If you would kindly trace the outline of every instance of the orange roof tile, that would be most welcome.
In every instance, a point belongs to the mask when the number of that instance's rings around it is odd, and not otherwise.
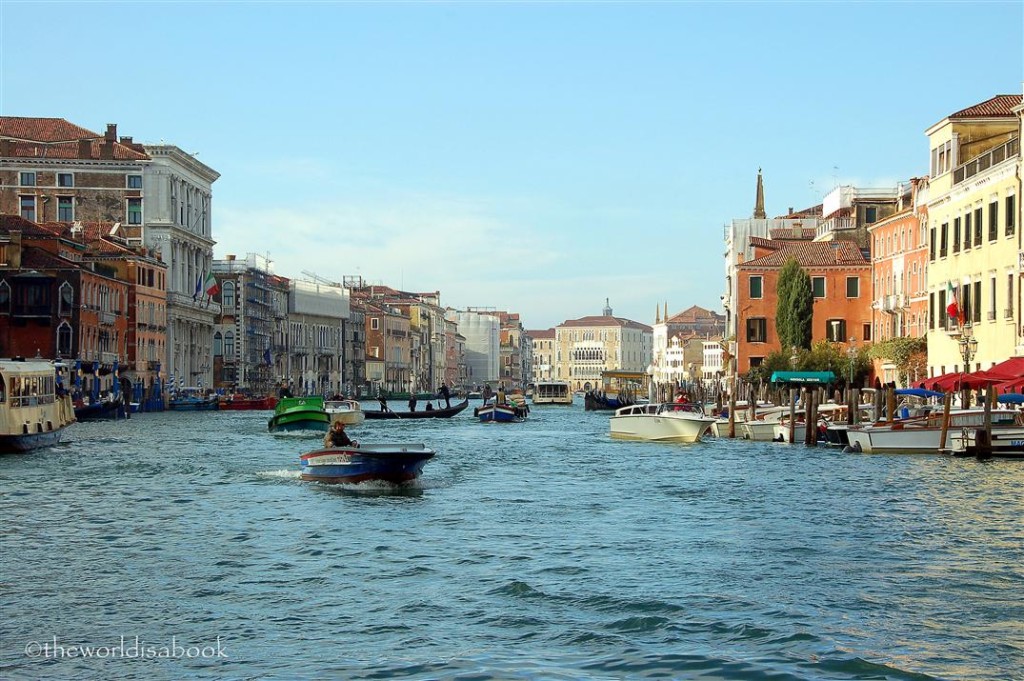
[[[1013,108],[1022,104],[1022,95],[997,95],[985,101],[966,108],[952,114],[948,118],[955,118],[959,119],[966,118],[1014,117]]]
[[[47,118],[0,116],[0,137],[12,140],[13,144],[10,152],[13,157],[79,159],[79,140],[90,139],[90,158],[99,159],[101,145],[104,141],[104,136],[71,123],[61,118]],[[114,160],[149,160],[148,154],[116,141],[113,144]]]
[[[865,265],[869,264],[856,242],[839,240],[823,242],[774,242],[777,247],[774,252],[741,264],[737,267],[744,268],[781,268],[790,257],[795,258],[802,267],[823,267],[833,265]]]
[[[646,325],[641,323],[626,319],[612,316],[589,316],[573,320],[567,320],[558,326],[558,328],[571,327],[600,327],[615,326],[652,331],[652,327]]]

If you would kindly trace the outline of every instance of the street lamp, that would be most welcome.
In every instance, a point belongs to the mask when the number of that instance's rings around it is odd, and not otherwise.
[[[973,337],[973,330],[971,324],[964,324],[962,328],[960,337],[958,341],[962,358],[964,363],[963,372],[965,374],[969,372],[969,366],[976,354],[978,345],[977,339]],[[962,395],[962,404],[963,408],[968,408],[967,398],[968,390],[961,379]]]
[[[790,358],[791,368],[795,372],[797,364],[799,357],[798,352],[798,348],[794,345],[791,350],[791,354]]]

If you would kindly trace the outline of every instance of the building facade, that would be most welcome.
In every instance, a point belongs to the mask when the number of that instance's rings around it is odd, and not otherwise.
[[[928,265],[927,284],[929,305],[928,344],[928,369],[931,376],[964,370],[984,369],[1015,355],[1020,344],[1021,293],[1020,196],[1021,192],[1020,95],[1000,95],[950,115],[926,130],[930,152],[928,212]],[[974,356],[964,356],[961,340],[966,335],[977,341]],[[963,311],[962,319],[946,311],[955,300],[956,312]]]
[[[601,389],[602,381],[602,372],[615,370],[645,373],[652,362],[653,333],[650,326],[634,321],[614,316],[607,302],[602,315],[585,317],[566,321],[556,327],[554,379],[569,382],[573,390]]]

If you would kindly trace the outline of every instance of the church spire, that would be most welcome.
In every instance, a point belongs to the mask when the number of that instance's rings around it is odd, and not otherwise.
[[[660,305],[656,305],[656,317],[655,324],[657,324],[661,323],[660,314]]]
[[[668,306],[667,301],[665,301],[664,306],[664,319],[665,323],[667,323],[669,319],[668,310]]]
[[[764,194],[761,167],[758,171],[756,193],[756,199],[753,217],[755,219],[765,219],[766,215],[764,207]]]
[[[612,308],[610,307],[609,300],[607,297],[605,306],[603,310],[603,315],[608,317],[612,316]]]

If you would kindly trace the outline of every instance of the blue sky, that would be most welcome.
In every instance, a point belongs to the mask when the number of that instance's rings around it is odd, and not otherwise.
[[[101,133],[109,122],[137,141],[174,143],[222,174],[214,186],[215,257],[253,252],[269,255],[278,274],[296,277],[309,270],[332,280],[351,274],[406,290],[441,291],[443,305],[491,307],[519,312],[527,328],[543,328],[600,311],[608,297],[616,314],[652,325],[656,306],[667,304],[673,313],[695,304],[719,311],[723,282],[723,225],[752,213],[757,169],[763,167],[768,214],[815,205],[836,183],[884,187],[927,170],[926,128],[953,112],[998,94],[1020,93],[1024,76],[1024,4],[1019,2],[705,3],[201,3],[5,2],[0,7],[0,114],[59,117]]]

